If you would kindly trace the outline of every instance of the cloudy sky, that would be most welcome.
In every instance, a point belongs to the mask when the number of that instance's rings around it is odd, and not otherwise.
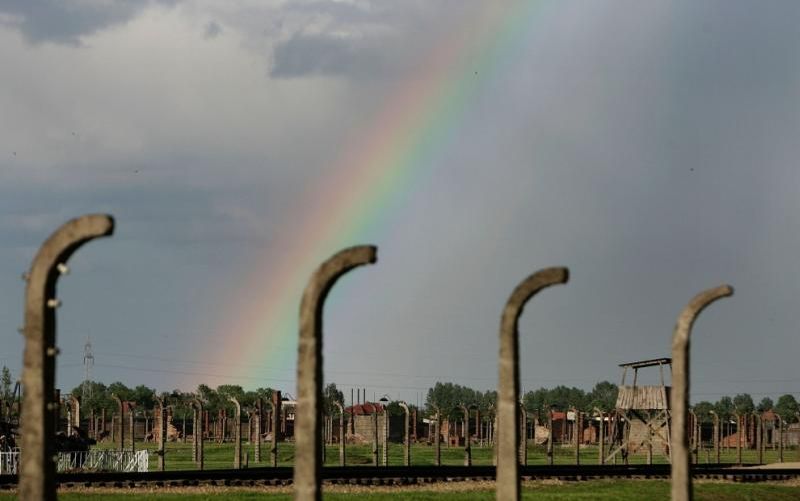
[[[438,379],[486,389],[496,386],[499,314],[512,288],[529,273],[546,266],[567,265],[572,273],[569,285],[547,290],[529,305],[520,325],[523,389],[566,384],[588,389],[599,380],[619,380],[619,362],[668,356],[674,319],[695,292],[728,282],[737,293],[707,310],[695,326],[692,348],[693,401],[746,391],[758,397],[800,392],[798,319],[800,234],[800,2],[622,1],[539,2],[514,43],[492,57],[502,57],[444,128],[434,154],[402,167],[415,174],[382,204],[364,203],[362,211],[381,212],[380,223],[343,237],[343,244],[374,243],[380,246],[379,264],[355,272],[335,288],[326,318],[325,375],[348,392],[354,386],[413,402]],[[476,36],[461,43],[461,59],[481,58],[482,45],[505,33],[489,26],[487,4],[450,0],[252,1],[2,0],[0,8],[0,330],[4,342],[0,362],[19,374],[24,283],[20,280],[40,243],[62,222],[86,212],[109,212],[117,219],[116,235],[81,248],[60,285],[58,386],[69,390],[83,379],[83,344],[90,335],[95,354],[94,380],[192,390],[199,382],[294,389],[294,333],[279,334],[260,367],[249,347],[219,348],[247,336],[230,330],[240,302],[258,309],[262,290],[276,273],[297,226],[309,217],[343,229],[348,223],[312,209],[315,193],[342,189],[348,166],[338,160],[374,128],[386,103],[419,78],[435,50],[466,31]],[[469,75],[442,68],[445,95]],[[329,256],[336,248],[314,248],[308,252]],[[313,266],[292,272],[306,278]]]

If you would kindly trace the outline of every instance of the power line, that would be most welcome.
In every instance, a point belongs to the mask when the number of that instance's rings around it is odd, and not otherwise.
[[[187,371],[167,369],[160,369],[133,367],[129,366],[110,364],[96,364],[97,367],[102,367],[127,370],[142,372],[152,372],[211,377],[225,379],[236,379],[262,381],[271,381],[287,383],[295,383],[295,379],[288,379],[268,378],[252,376],[245,376],[229,375],[199,372],[195,371]],[[393,385],[374,385],[382,388],[397,389],[420,390],[426,390],[430,387],[399,386]],[[364,386],[363,382],[353,383],[339,382],[338,385],[345,387],[360,387]]]
[[[280,369],[270,366],[258,364],[247,364],[227,362],[211,362],[144,355],[102,352],[103,355],[115,357],[141,359],[177,363],[193,364],[207,366],[214,366],[261,369],[271,371],[289,373],[294,372],[294,369]],[[409,374],[378,371],[359,371],[326,369],[324,373],[355,375],[400,377],[423,379],[451,379],[485,381],[494,381],[496,377],[480,377],[476,376]],[[525,378],[521,380],[526,382],[565,383],[596,383],[598,379],[580,379],[576,378],[568,379],[559,378],[555,379]]]

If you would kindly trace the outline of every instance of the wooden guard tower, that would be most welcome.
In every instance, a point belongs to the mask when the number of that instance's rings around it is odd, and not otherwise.
[[[653,451],[658,451],[670,459],[670,386],[665,386],[664,373],[665,366],[671,370],[671,358],[660,358],[620,364],[623,370],[621,383],[619,387],[616,408],[617,419],[613,420],[611,433],[612,441],[606,461],[616,463],[616,456],[620,454],[627,465],[629,453],[647,452],[648,462],[652,461]],[[660,386],[637,385],[639,368],[658,367],[660,374]],[[633,369],[633,378],[632,385],[625,385],[629,369]]]

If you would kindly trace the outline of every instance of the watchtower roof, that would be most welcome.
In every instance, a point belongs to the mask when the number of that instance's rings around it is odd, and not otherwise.
[[[659,359],[654,359],[632,362],[627,363],[619,364],[619,367],[637,369],[647,367],[665,365],[671,365],[672,359],[670,358],[657,358]]]

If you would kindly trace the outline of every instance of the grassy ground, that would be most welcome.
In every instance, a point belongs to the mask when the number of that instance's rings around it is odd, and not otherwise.
[[[211,442],[205,442],[205,469],[233,468],[234,447],[232,443],[219,444]],[[172,470],[197,469],[191,459],[191,443],[169,442],[167,446],[167,469]],[[346,449],[347,465],[372,465],[371,445],[348,445]],[[412,447],[412,465],[434,465],[434,447],[415,443]],[[463,449],[454,447],[450,448],[443,446],[441,450],[443,464],[452,465],[461,465],[464,461]],[[473,465],[492,465],[492,448],[473,446],[472,451]],[[554,447],[554,464],[574,464],[574,447],[558,447]],[[292,466],[294,457],[294,443],[279,443],[279,466]],[[547,464],[545,447],[531,446],[528,450],[528,465]],[[598,449],[594,445],[581,448],[581,464],[598,464]],[[403,465],[403,447],[399,444],[389,444],[389,465]],[[326,465],[333,466],[338,465],[338,445],[326,446]],[[257,466],[254,460],[254,446],[243,442],[243,464],[246,460],[250,466]],[[742,458],[744,463],[757,463],[757,453],[753,450],[743,450]],[[736,450],[732,449],[721,454],[721,462],[736,463]],[[713,450],[702,450],[699,456],[700,463],[714,462]],[[795,449],[783,452],[786,461],[800,461],[800,452]],[[778,462],[778,452],[770,449],[765,452],[764,463]],[[268,444],[262,444],[262,466],[269,465],[269,451]],[[646,455],[638,454],[629,458],[630,463],[641,464],[646,463]],[[154,453],[156,446],[151,443],[139,443],[136,449],[147,449]],[[153,453],[150,457],[150,469],[155,470],[158,464],[157,456]],[[654,454],[654,463],[666,463],[666,458],[658,454]],[[103,448],[114,447],[111,443],[104,443],[97,446]]]
[[[669,498],[669,485],[667,481],[639,480],[597,481],[567,483],[539,482],[527,482],[523,489],[523,499],[566,500],[656,500]],[[60,499],[69,500],[88,499],[94,501],[136,498],[155,500],[222,500],[231,501],[256,499],[291,500],[291,491],[286,489],[207,488],[165,490],[129,490],[117,491],[83,490],[63,491],[59,493]],[[326,489],[325,500],[343,501],[351,499],[368,500],[395,500],[399,496],[405,499],[440,501],[460,499],[489,500],[494,499],[494,484],[464,482],[455,484],[438,484],[431,486],[395,489],[382,487],[366,488],[331,487]],[[800,487],[796,484],[742,484],[706,482],[695,484],[695,498],[699,500],[717,501],[770,499],[775,501],[794,500],[800,498]],[[14,494],[0,494],[0,500],[15,499]]]

